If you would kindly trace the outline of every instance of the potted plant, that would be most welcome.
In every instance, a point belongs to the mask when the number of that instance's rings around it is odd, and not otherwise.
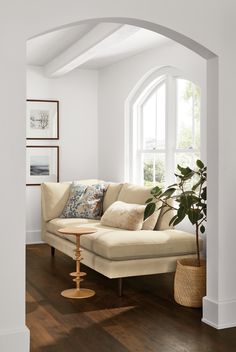
[[[175,276],[174,289],[174,295],[176,302],[185,306],[198,307],[202,306],[202,298],[205,294],[206,286],[206,268],[205,261],[200,258],[199,234],[205,232],[205,228],[204,224],[207,219],[207,208],[206,201],[207,189],[206,185],[207,175],[207,168],[201,160],[196,160],[196,170],[189,167],[182,167],[178,164],[178,174],[175,174],[176,178],[176,183],[169,186],[164,192],[158,185],[151,190],[152,197],[146,201],[146,206],[144,216],[144,220],[153,214],[156,208],[156,204],[160,201],[162,202],[161,209],[165,208],[165,212],[174,209],[176,213],[170,221],[170,225],[174,226],[180,223],[187,217],[195,227],[196,241],[196,247],[197,259],[186,259],[178,260]],[[173,200],[172,205],[169,200]]]

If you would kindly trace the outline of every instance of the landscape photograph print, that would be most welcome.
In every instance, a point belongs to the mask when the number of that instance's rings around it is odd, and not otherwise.
[[[59,146],[26,146],[26,186],[32,186],[41,185],[41,183],[46,182],[59,182]]]

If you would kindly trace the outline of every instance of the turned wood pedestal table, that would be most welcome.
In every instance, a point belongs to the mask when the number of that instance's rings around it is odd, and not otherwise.
[[[60,233],[68,235],[72,235],[76,236],[76,248],[75,253],[76,267],[76,271],[69,274],[73,277],[74,277],[73,281],[77,284],[75,288],[65,290],[60,293],[63,297],[75,299],[79,299],[91,297],[95,295],[95,291],[90,289],[82,288],[80,286],[81,281],[83,281],[82,277],[86,275],[86,273],[80,271],[80,260],[82,259],[81,255],[80,242],[80,236],[88,234],[94,233],[97,231],[93,228],[83,227],[66,227],[68,228],[63,228],[58,230]]]

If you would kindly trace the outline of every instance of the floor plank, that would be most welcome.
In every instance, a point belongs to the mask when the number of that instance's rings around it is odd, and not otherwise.
[[[201,322],[201,310],[182,307],[176,304],[173,299],[173,274],[154,275],[142,277],[125,278],[124,283],[124,297],[117,297],[117,280],[110,280],[86,267],[82,267],[87,273],[83,286],[96,290],[96,295],[92,298],[81,300],[72,300],[64,298],[60,295],[61,290],[72,287],[71,277],[67,274],[74,270],[74,263],[72,259],[56,250],[55,257],[51,257],[50,248],[44,244],[27,246],[27,325],[30,329],[31,335],[31,352],[78,352],[193,352],[236,352],[236,328],[217,331]]]

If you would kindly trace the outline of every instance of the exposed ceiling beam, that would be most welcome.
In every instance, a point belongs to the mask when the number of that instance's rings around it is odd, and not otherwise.
[[[51,61],[46,65],[44,67],[44,72],[47,77],[57,77],[63,75],[76,68],[83,64],[94,57],[97,54],[101,53],[107,47],[118,43],[122,41],[139,30],[137,27],[133,27],[128,25],[124,25],[112,23],[100,23],[92,29],[79,40]]]

